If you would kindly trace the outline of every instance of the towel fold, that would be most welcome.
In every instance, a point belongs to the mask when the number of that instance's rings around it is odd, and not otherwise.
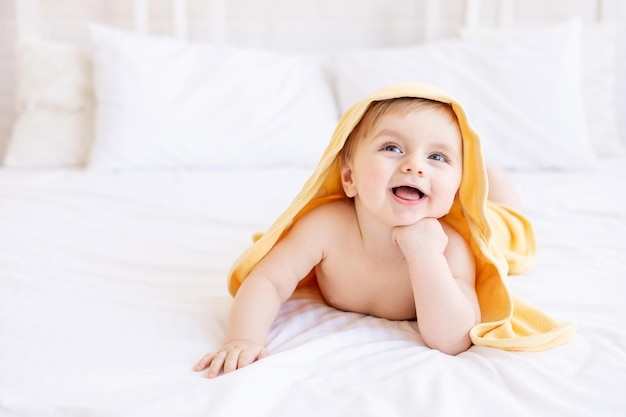
[[[469,243],[476,261],[476,290],[481,311],[482,322],[471,329],[470,335],[474,344],[509,350],[535,351],[552,347],[568,340],[576,333],[575,324],[561,324],[539,310],[512,296],[506,284],[507,274],[524,274],[534,265],[536,254],[536,244],[531,224],[523,215],[508,207],[487,200],[488,181],[479,138],[470,125],[463,107],[453,98],[437,87],[421,84],[409,83],[390,86],[377,91],[348,109],[341,119],[316,169],[290,205],[278,218],[234,263],[229,274],[229,292],[234,295],[243,281],[254,267],[304,214],[327,202],[346,198],[341,183],[338,155],[349,135],[372,102],[394,98],[405,97],[425,98],[450,104],[459,122],[463,143],[463,174],[459,191],[450,211],[442,220],[457,230]]]

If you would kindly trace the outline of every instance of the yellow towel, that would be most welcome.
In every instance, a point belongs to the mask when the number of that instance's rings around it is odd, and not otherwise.
[[[463,107],[445,92],[433,86],[410,83],[390,86],[377,91],[361,101],[354,104],[342,117],[317,167],[294,200],[264,234],[236,260],[229,273],[229,292],[234,295],[251,270],[303,214],[324,203],[338,199],[346,198],[341,183],[338,156],[349,134],[358,123],[371,102],[400,97],[419,97],[451,104],[459,122],[463,141],[463,176],[458,194],[450,212],[442,219],[457,230],[468,241],[476,259],[476,289],[483,320],[469,332],[474,344],[510,350],[534,351],[549,348],[570,339],[577,331],[574,324],[562,325],[535,308],[513,298],[505,282],[507,275],[524,273],[533,266],[536,254],[534,234],[528,220],[520,214],[507,207],[487,201],[487,177],[479,138],[470,125]]]

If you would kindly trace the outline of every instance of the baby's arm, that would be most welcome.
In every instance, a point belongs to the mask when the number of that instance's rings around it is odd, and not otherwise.
[[[422,220],[414,225],[395,228],[394,239],[402,250],[408,263],[415,301],[420,333],[426,345],[449,354],[456,354],[464,351],[471,346],[469,330],[480,321],[480,311],[474,287],[475,275],[474,259],[467,243],[455,230],[435,219],[430,218]]]
[[[299,281],[305,277],[311,269],[323,259],[323,240],[318,238],[319,231],[326,229],[318,225],[319,216],[311,215],[302,218],[289,232],[257,265],[241,285],[234,299],[227,325],[224,344],[219,351],[206,354],[193,369],[200,371],[208,368],[207,377],[211,378],[217,376],[222,370],[226,373],[247,365],[266,356],[265,341],[270,328],[279,311],[281,304],[291,296]]]

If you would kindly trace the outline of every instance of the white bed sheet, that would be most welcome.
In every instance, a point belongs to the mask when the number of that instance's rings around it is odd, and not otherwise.
[[[190,369],[204,353],[219,346],[231,300],[226,291],[226,274],[231,262],[249,244],[251,232],[265,229],[293,197],[310,172],[301,170],[161,172],[112,175],[71,170],[0,172],[0,416],[288,416],[294,415],[365,416],[541,416],[626,416],[626,282],[626,205],[624,195],[626,160],[604,160],[597,171],[514,173],[528,214],[535,226],[540,248],[538,265],[529,275],[509,280],[514,292],[561,320],[578,322],[580,334],[567,345],[539,353],[506,352],[477,346],[453,358],[424,347],[414,323],[390,321],[331,309],[311,290],[300,290],[284,305],[268,337],[271,356],[234,373],[210,381]]]

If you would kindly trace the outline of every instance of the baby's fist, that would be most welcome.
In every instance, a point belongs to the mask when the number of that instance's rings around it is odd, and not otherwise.
[[[412,225],[395,227],[392,232],[392,237],[395,244],[397,244],[406,257],[418,252],[429,251],[433,251],[443,254],[448,242],[448,238],[440,222],[434,218],[425,218]]]

